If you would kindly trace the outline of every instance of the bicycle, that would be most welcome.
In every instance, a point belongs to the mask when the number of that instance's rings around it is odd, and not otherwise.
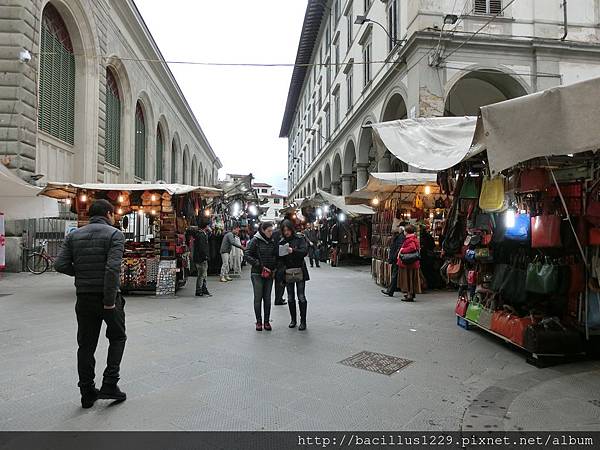
[[[54,263],[54,258],[50,256],[47,250],[48,241],[45,239],[37,249],[33,249],[23,246],[23,249],[28,253],[26,265],[28,271],[33,274],[39,275],[45,273]]]

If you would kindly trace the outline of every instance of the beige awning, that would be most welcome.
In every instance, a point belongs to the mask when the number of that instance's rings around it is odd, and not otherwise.
[[[162,191],[167,192],[172,195],[180,195],[194,192],[198,193],[207,198],[218,197],[222,194],[222,190],[210,187],[160,183],[154,184],[104,184],[97,183],[79,184],[51,182],[38,194],[53,198],[60,199],[72,198],[77,195],[78,190],[101,191]]]
[[[49,217],[58,217],[59,212],[57,200],[37,197],[42,190],[41,188],[31,185],[23,180],[13,173],[7,167],[0,163],[0,210],[4,215],[6,220],[19,220]]]
[[[302,202],[301,207],[318,207],[326,205],[332,205],[342,211],[350,217],[356,217],[362,215],[371,215],[376,212],[371,207],[363,205],[351,205],[347,204],[343,196],[336,196],[317,188],[317,193],[307,198]]]
[[[423,192],[428,185],[430,194],[439,194],[439,188],[437,185],[437,174],[433,173],[390,172],[388,173],[374,173],[370,174],[367,184],[362,188],[345,197],[345,203],[351,205],[364,204],[368,203],[376,197],[382,200],[387,196],[395,194],[412,194],[412,197],[407,197],[407,200],[414,199],[414,194]]]

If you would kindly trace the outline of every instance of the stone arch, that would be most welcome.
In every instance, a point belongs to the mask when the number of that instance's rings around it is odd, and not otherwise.
[[[341,195],[342,161],[339,152],[336,152],[333,159],[332,163],[331,182],[331,193],[335,195]]]
[[[158,130],[160,130],[163,142],[163,152],[162,157],[159,161],[159,156],[157,152],[156,156],[156,179],[159,180],[166,181],[169,177],[171,141],[168,122],[164,114],[159,117],[157,128],[157,140],[158,138]],[[160,163],[162,169],[160,172],[158,169]],[[163,175],[161,177],[157,176],[161,174]]]
[[[204,186],[205,181],[203,172],[204,170],[202,161],[200,161],[198,171],[198,185],[203,186]]]
[[[153,107],[149,96],[146,91],[140,91],[136,98],[136,109],[139,102],[143,110],[146,130],[145,141],[145,145],[144,166],[143,170],[144,174],[144,179],[150,179],[149,174],[154,173],[156,148],[155,150],[156,125]],[[135,134],[134,136],[134,145],[135,143]],[[134,156],[134,165],[135,163],[135,154]]]
[[[194,155],[192,159],[190,182],[191,185],[195,186],[199,185],[197,178],[198,167],[198,163],[196,155]]]
[[[444,116],[448,117],[470,115],[478,116],[480,106],[488,105],[529,94],[528,86],[521,78],[505,68],[490,68],[472,65],[468,72],[460,72],[447,83],[445,91]]]
[[[71,42],[75,64],[75,70],[73,122],[73,144],[70,149],[73,153],[63,164],[57,165],[52,163],[54,155],[48,155],[47,151],[61,152],[63,151],[46,147],[36,159],[35,173],[44,173],[47,178],[59,181],[98,182],[98,143],[94,141],[99,126],[100,72],[101,67],[97,62],[95,55],[99,54],[99,49],[96,24],[93,16],[79,0],[75,0],[67,2],[63,0],[42,0],[40,7],[40,13],[37,23],[37,48],[41,49],[41,41],[44,12],[49,5],[55,9],[64,23]],[[42,58],[38,57],[38,63],[42,65]]]
[[[312,182],[312,186],[311,191],[312,193],[316,193],[317,191],[317,183],[316,178],[313,177]]]
[[[405,97],[400,90],[395,90],[390,93],[387,99],[384,107],[382,111],[382,122],[392,121],[406,119],[408,115]],[[386,150],[385,153],[374,161],[370,161],[370,171],[374,170],[376,166],[378,172],[399,172],[408,170],[408,166]]]
[[[190,154],[188,145],[186,144],[184,147],[183,153],[182,164],[182,180],[183,184],[189,185],[190,183]]]
[[[176,183],[180,182],[181,175],[179,162],[181,159],[181,143],[179,133],[175,132],[172,140],[170,152],[170,183]]]
[[[211,184],[209,176],[208,171],[206,168],[204,171],[204,180],[205,184],[210,186]]]
[[[319,189],[323,189],[323,172],[321,169],[318,173],[317,180],[317,186]]]
[[[374,170],[373,164],[376,162],[377,158],[376,151],[372,135],[372,129],[370,125],[375,122],[374,116],[370,115],[364,120],[360,130],[358,152],[356,167],[356,181],[354,189],[363,187],[368,182],[368,174]]]
[[[325,166],[324,172],[323,187],[324,189],[330,191],[331,189],[332,176],[332,172],[331,167],[329,163],[328,162]]]
[[[346,145],[344,152],[343,163],[342,186],[342,195],[348,195],[357,188],[356,171],[356,148],[353,140],[349,140]]]

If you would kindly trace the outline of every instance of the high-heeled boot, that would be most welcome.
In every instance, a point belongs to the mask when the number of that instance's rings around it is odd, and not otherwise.
[[[297,315],[296,304],[295,300],[290,299],[289,301],[288,299],[288,305],[291,318],[291,321],[289,325],[289,328],[295,328],[297,324]]]
[[[306,325],[307,305],[307,301],[300,301],[299,303],[300,315],[300,324],[298,329],[301,331],[306,330]]]

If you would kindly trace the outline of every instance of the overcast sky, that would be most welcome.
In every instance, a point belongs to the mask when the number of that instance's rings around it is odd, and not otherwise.
[[[171,69],[214,150],[225,166],[220,173],[253,173],[257,181],[266,182],[287,191],[287,140],[278,138],[292,72],[290,67],[267,68],[209,67],[173,64]],[[165,59],[181,61],[251,63],[294,63],[307,0],[231,0],[225,1],[203,0],[135,0]]]

